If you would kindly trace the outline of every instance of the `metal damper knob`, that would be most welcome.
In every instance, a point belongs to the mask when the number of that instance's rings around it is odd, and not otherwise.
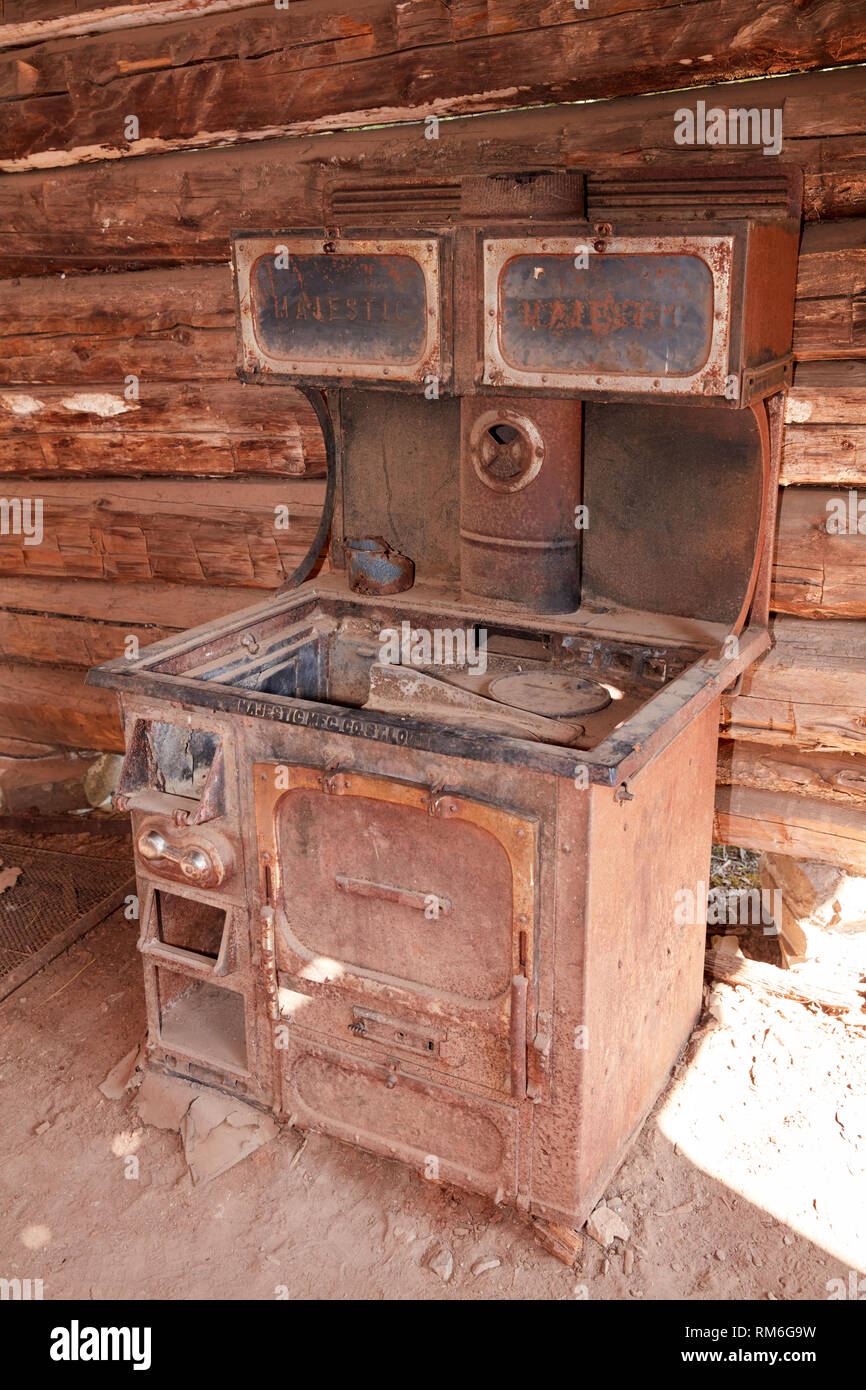
[[[478,477],[489,487],[496,491],[515,492],[525,487],[537,476],[544,459],[544,445],[540,432],[531,420],[515,411],[504,409],[485,413],[475,421],[470,441],[472,462]]]

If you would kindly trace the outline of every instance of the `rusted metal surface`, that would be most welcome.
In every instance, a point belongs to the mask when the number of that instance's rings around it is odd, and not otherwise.
[[[121,693],[129,745],[116,801],[132,811],[152,1065],[238,1091],[282,1118],[409,1164],[430,1180],[454,1183],[530,1211],[560,1258],[574,1258],[568,1231],[581,1224],[625,1154],[690,1029],[700,1000],[703,921],[699,897],[709,858],[720,694],[767,648],[766,596],[778,454],[779,388],[789,371],[792,212],[758,179],[750,217],[748,180],[724,186],[739,217],[696,226],[694,169],[678,226],[666,182],[663,232],[639,187],[628,186],[634,226],[580,222],[581,180],[565,170],[444,186],[342,190],[327,205],[338,226],[235,240],[241,373],[328,386],[337,497],[334,573],[92,674]],[[696,894],[694,920],[680,924],[677,892]],[[341,225],[355,213],[369,230],[353,234]]]
[[[467,397],[462,400],[461,500],[461,581],[464,600],[500,599],[540,613],[574,611],[579,601],[579,533],[575,513],[581,497],[581,459],[575,443],[581,439],[582,404],[578,401],[548,400],[512,395],[492,403],[483,397]]]
[[[235,866],[231,845],[215,831],[192,831],[179,827],[168,830],[164,816],[146,817],[140,821],[136,841],[136,849],[139,856],[150,863],[155,871],[166,878],[189,883],[205,888],[219,887],[233,874]]]
[[[607,237],[591,234],[581,241],[572,238],[484,240],[485,381],[496,385],[637,390],[650,378],[657,393],[722,395],[727,372],[733,237]]]
[[[385,596],[402,592],[411,587],[414,580],[414,564],[412,560],[393,549],[383,537],[351,538],[344,543],[347,574],[350,588],[356,593]]]
[[[356,239],[326,234],[317,236],[289,234],[284,236],[236,238],[233,244],[241,339],[240,369],[256,374],[275,373],[303,381],[412,383],[423,385],[427,376],[442,379],[441,240],[385,237]]]

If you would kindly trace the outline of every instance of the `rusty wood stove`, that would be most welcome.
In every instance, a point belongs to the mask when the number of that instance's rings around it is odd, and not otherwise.
[[[300,385],[317,409],[329,456],[332,572],[294,584],[265,603],[91,672],[90,680],[119,691],[128,743],[117,803],[133,813],[152,1066],[236,1091],[285,1119],[406,1162],[429,1177],[488,1194],[556,1226],[579,1227],[625,1154],[689,1033],[701,1002],[703,913],[683,925],[676,903],[708,877],[720,694],[767,648],[768,589],[783,395],[788,376],[800,191],[769,205],[746,169],[737,187],[737,210],[658,208],[636,180],[633,223],[615,228],[585,223],[581,176],[569,171],[463,180],[460,208],[437,217],[435,189],[384,184],[331,189],[320,227],[234,238],[241,379]]]

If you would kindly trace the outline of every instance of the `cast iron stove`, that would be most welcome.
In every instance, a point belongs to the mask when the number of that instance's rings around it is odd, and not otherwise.
[[[457,180],[449,192],[381,183],[330,190],[321,227],[234,237],[240,377],[302,389],[318,413],[329,459],[330,570],[312,575],[317,546],[295,584],[246,610],[90,673],[120,693],[128,750],[116,801],[133,813],[152,1066],[240,1093],[281,1118],[406,1162],[426,1176],[521,1206],[547,1227],[579,1227],[625,1154],[693,1026],[701,998],[705,919],[683,920],[676,904],[708,878],[720,696],[765,649],[783,392],[788,380],[800,206],[795,185],[744,169],[696,207],[693,178],[678,209],[669,178],[661,214],[653,184],[635,183],[629,225],[588,225],[581,177],[565,171]]]

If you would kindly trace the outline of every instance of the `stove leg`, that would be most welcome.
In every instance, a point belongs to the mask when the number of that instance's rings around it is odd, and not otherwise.
[[[568,1266],[574,1266],[583,1252],[583,1237],[579,1232],[571,1228],[555,1224],[539,1217],[532,1217],[532,1227],[536,1240],[551,1254]]]

